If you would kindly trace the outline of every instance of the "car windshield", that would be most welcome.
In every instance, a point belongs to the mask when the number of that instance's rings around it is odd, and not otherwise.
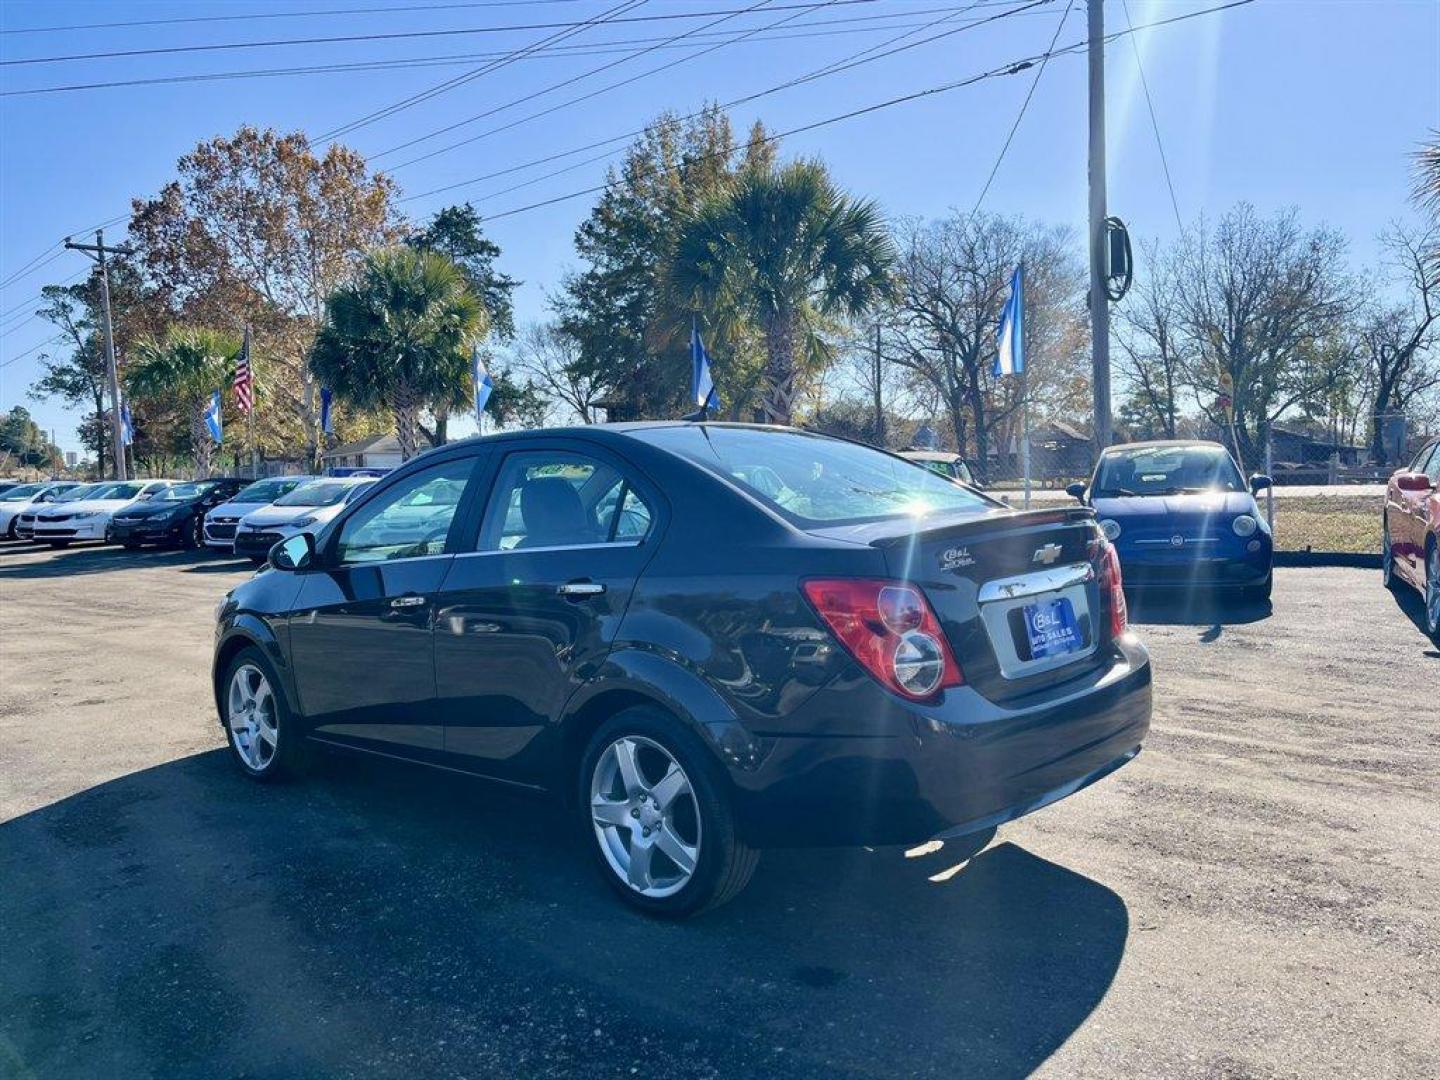
[[[85,498],[91,500],[132,500],[139,496],[145,485],[144,483],[119,482],[115,483],[95,485],[95,489],[87,493]],[[68,496],[61,501],[72,501]]]
[[[27,501],[44,490],[49,485],[41,484],[27,484],[12,488],[0,494],[0,502]]]
[[[271,503],[292,491],[305,481],[300,478],[272,478],[257,481],[247,486],[234,496],[231,501],[238,503]]]
[[[1245,484],[1231,457],[1222,447],[1201,445],[1166,445],[1108,451],[1101,458],[1091,494],[1093,498],[1172,495],[1213,491],[1244,491]]]
[[[992,501],[914,462],[858,444],[800,433],[718,426],[692,427],[655,428],[643,434],[647,439],[732,480],[799,525],[833,525],[942,512],[993,509]]]
[[[157,493],[153,497],[153,502],[181,502],[201,497],[213,490],[219,485],[217,481],[180,484],[174,485]]]
[[[352,481],[334,480],[316,480],[302,485],[274,500],[274,505],[303,507],[310,506],[327,506],[334,505],[342,501],[356,485]]]
[[[111,485],[103,484],[83,484],[65,491],[56,497],[55,502],[69,502],[94,497],[99,497],[98,492]]]

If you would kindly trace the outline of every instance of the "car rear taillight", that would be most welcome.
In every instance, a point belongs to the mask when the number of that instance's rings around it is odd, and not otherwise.
[[[1099,546],[1096,568],[1103,602],[1108,612],[1111,637],[1116,638],[1125,632],[1128,620],[1128,610],[1123,587],[1120,561],[1116,547],[1107,540],[1101,539]]]
[[[851,655],[887,688],[910,700],[927,700],[944,687],[962,685],[963,677],[932,609],[919,589],[905,582],[879,579],[829,579],[805,581],[803,588],[807,599]]]

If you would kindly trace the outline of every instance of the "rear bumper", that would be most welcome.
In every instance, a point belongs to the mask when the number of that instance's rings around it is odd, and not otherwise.
[[[1111,663],[1011,707],[1002,707],[966,687],[950,691],[934,706],[906,705],[867,679],[825,688],[804,705],[818,731],[836,730],[835,711],[850,711],[850,730],[863,725],[867,734],[762,738],[766,753],[757,768],[731,770],[744,836],[755,846],[901,844],[976,832],[1022,816],[1077,791],[1122,766],[1140,751],[1151,716],[1151,673],[1146,650],[1132,635],[1118,643]]]

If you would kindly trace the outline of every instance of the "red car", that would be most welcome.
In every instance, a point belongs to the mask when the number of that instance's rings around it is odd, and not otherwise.
[[[1407,468],[1396,471],[1389,480],[1384,514],[1382,557],[1384,580],[1387,587],[1393,587],[1397,581],[1404,581],[1419,589],[1424,597],[1426,630],[1431,637],[1440,642],[1440,437],[1424,445]]]

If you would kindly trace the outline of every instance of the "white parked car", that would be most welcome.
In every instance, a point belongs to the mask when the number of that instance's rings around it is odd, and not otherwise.
[[[245,515],[272,503],[301,485],[318,478],[306,475],[273,477],[258,480],[244,488],[231,499],[209,511],[205,518],[203,538],[205,546],[229,552],[234,551],[234,540],[239,522]]]
[[[35,511],[54,501],[66,492],[84,486],[78,482],[44,481],[19,485],[0,493],[0,539],[17,539],[17,526],[20,515],[27,511]]]
[[[111,517],[116,511],[137,501],[145,499],[173,485],[177,481],[163,479],[118,481],[96,484],[79,499],[63,499],[37,511],[33,527],[33,539],[58,548],[78,540],[106,540]]]
[[[302,532],[315,533],[338,514],[344,506],[366,488],[376,482],[375,478],[336,477],[315,479],[299,486],[267,506],[247,514],[240,520],[234,538],[234,554],[248,557],[257,565],[264,563],[270,550],[277,542]]]

